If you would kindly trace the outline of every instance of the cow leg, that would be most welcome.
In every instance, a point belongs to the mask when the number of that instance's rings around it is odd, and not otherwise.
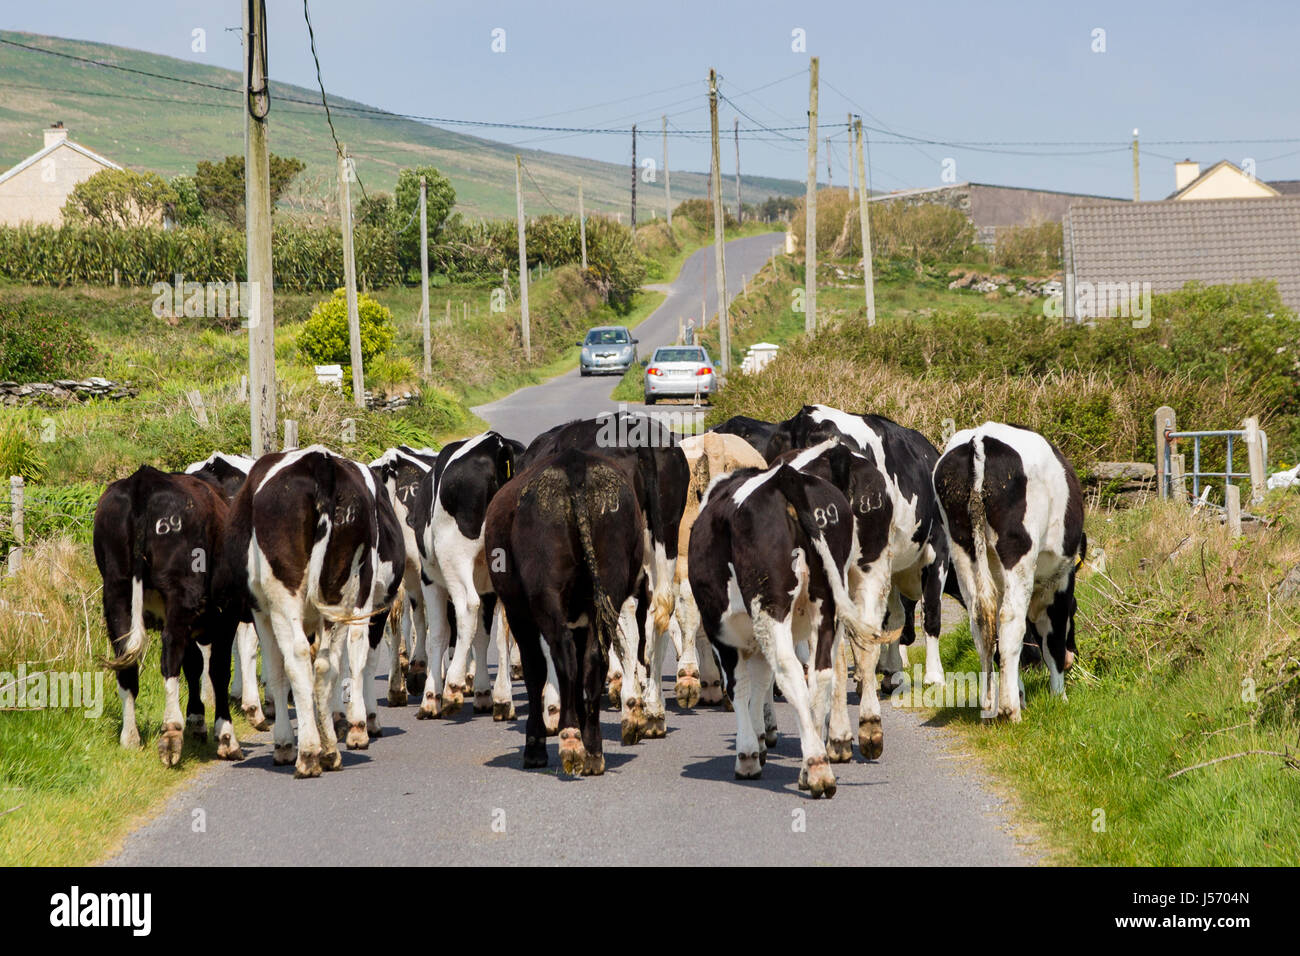
[[[390,645],[390,669],[387,693],[387,701],[390,706],[397,707],[405,706],[410,698],[406,680],[410,667],[407,649],[412,630],[421,634],[426,627],[422,605],[418,595],[409,592],[398,621],[389,623]]]
[[[754,623],[755,638],[765,658],[774,671],[777,683],[784,697],[794,708],[799,727],[803,764],[800,776],[800,789],[810,789],[814,797],[832,797],[836,790],[835,778],[830,768],[821,735],[812,718],[810,694],[794,644],[791,621],[777,621],[763,610],[759,610]]]
[[[321,771],[321,738],[318,722],[315,694],[316,681],[310,645],[307,640],[300,612],[292,606],[293,598],[288,596],[283,602],[284,606],[273,606],[268,613],[270,627],[295,704],[298,728],[295,778],[319,777]],[[287,750],[291,753],[292,739],[287,706],[287,691],[276,695],[276,762],[287,763],[289,759],[281,759]],[[286,727],[287,746],[282,745],[279,730],[282,722]],[[317,650],[318,660],[327,661],[326,649],[322,647]],[[329,692],[324,695],[325,714],[328,719]]]
[[[406,671],[406,686],[409,696],[418,696],[422,694],[427,683],[428,663],[427,639],[433,613],[429,603],[427,587],[421,581],[420,586],[420,607],[425,625],[422,629],[413,621],[412,628],[410,657]],[[413,612],[416,605],[416,598],[412,596],[409,598]]]
[[[615,636],[622,661],[624,677],[620,691],[621,713],[621,741],[624,746],[635,744],[644,734],[646,725],[644,699],[640,693],[637,671],[638,644],[636,615],[637,611],[637,599],[633,595],[625,601],[621,609]]]
[[[581,772],[583,776],[602,775],[605,769],[600,721],[601,699],[605,684],[607,655],[602,652],[599,640],[594,628],[589,628],[582,649],[582,671],[579,686],[580,697],[578,701],[582,740],[585,756]]]
[[[670,626],[670,634],[674,642],[677,659],[677,676],[674,691],[680,708],[694,708],[702,698],[701,671],[696,642],[696,635],[699,629],[699,614],[688,581],[682,580],[680,585],[674,613]]]
[[[205,707],[213,704],[215,699],[210,674],[210,645],[197,645],[201,661],[199,699]]]
[[[558,671],[561,706],[559,738],[559,754],[563,771],[572,775],[580,775],[586,765],[587,755],[582,736],[578,712],[582,690],[583,669],[578,656],[578,641],[573,630],[569,629],[563,620],[563,614],[553,612],[543,623],[543,632],[557,636],[548,638]],[[584,645],[595,638],[589,637],[583,641]]]
[[[880,701],[875,682],[876,667],[880,657],[882,645],[872,642],[859,652],[857,669],[859,674],[859,720],[858,743],[863,759],[878,759],[883,751],[883,737]]]
[[[179,683],[187,652],[190,648],[190,612],[181,609],[178,602],[172,602],[167,605],[162,641],[161,670],[165,693],[163,732],[158,742],[158,753],[164,766],[173,767],[179,764],[182,752],[183,720],[179,698]],[[194,698],[201,697],[197,673],[202,666],[201,656],[193,649]],[[197,706],[202,707],[201,698]],[[187,678],[191,675],[187,668]]]
[[[220,759],[237,760],[242,759],[243,753],[235,733],[230,710],[230,669],[235,635],[228,632],[215,635],[212,642],[209,663],[213,680],[214,698],[214,729],[218,747],[217,754]]]
[[[718,663],[714,649],[703,630],[697,630],[696,643],[701,683],[700,702],[704,704],[722,704],[726,710],[730,703],[723,685],[722,673]]]
[[[141,745],[136,716],[136,703],[139,687],[138,666],[134,664],[116,671],[118,692],[121,704],[123,719],[119,742],[121,747],[131,749],[137,748]]]
[[[829,760],[834,763],[851,761],[852,756],[852,741],[847,702],[848,668],[848,657],[851,652],[851,643],[841,638],[834,660],[833,681],[827,750]]]
[[[284,660],[268,612],[254,611],[255,630],[260,644],[267,692],[273,705],[273,712],[268,716],[272,723],[274,748],[273,763],[279,765],[294,763],[296,756],[292,725],[289,718],[288,705],[288,695],[289,689]]]
[[[343,658],[347,650],[349,625],[322,622],[317,632],[316,641],[318,649],[310,668],[314,675],[312,702],[317,732],[320,740],[318,766],[321,771],[339,770],[342,764],[338,744],[338,725],[343,722],[335,720],[335,704],[341,702],[341,683],[344,664]],[[360,689],[354,687],[349,700],[354,702]],[[301,729],[303,718],[300,711],[299,724]],[[298,697],[295,687],[295,702]]]
[[[765,685],[770,681],[770,672],[761,654],[755,650],[741,650],[736,665],[735,712],[737,721],[735,779],[757,779],[761,777],[764,755],[756,729],[761,718],[761,703]]]
[[[775,746],[779,736],[779,731],[775,709],[775,684],[770,678],[762,698],[762,720],[764,749]]]
[[[373,671],[368,623],[352,623],[347,626],[347,653],[352,687],[349,699],[346,703],[348,728],[345,741],[350,750],[367,749],[369,744],[368,722],[377,717],[377,712],[372,710],[368,698],[374,692],[370,686]]]
[[[558,735],[560,715],[560,701],[559,680],[549,646],[545,639],[539,635],[538,642],[545,666],[545,675],[542,693],[542,717],[547,737]]]
[[[187,687],[185,726],[186,733],[199,744],[206,744],[208,737],[205,715],[205,705],[204,690],[211,690],[211,682],[203,679],[208,676],[210,656],[210,647],[203,647],[191,640],[186,642],[182,660],[182,667]]]
[[[458,712],[463,705],[468,682],[467,673],[468,659],[471,649],[477,646],[479,631],[483,629],[480,614],[480,599],[472,584],[453,579],[448,580],[448,591],[453,602],[455,611],[457,641],[447,675],[444,690],[443,717],[450,716]]]
[[[1021,718],[1023,687],[1020,681],[1019,664],[1026,627],[1026,619],[1033,587],[1033,576],[1038,556],[1031,550],[1014,568],[1004,573],[1004,589],[999,613],[998,634],[999,678],[999,697],[998,718],[1007,718],[1013,722],[1019,722]]]
[[[493,711],[493,693],[488,664],[488,650],[490,643],[490,635],[485,626],[481,615],[476,615],[476,627],[473,646],[474,662],[473,675],[474,713],[485,713]]]
[[[258,636],[252,623],[239,623],[235,635],[234,672],[233,685],[239,688],[238,698],[246,720],[255,730],[262,731],[269,729],[268,715],[262,707],[257,677],[257,656]]]
[[[427,637],[423,647],[427,655],[425,678],[422,690],[423,696],[417,717],[421,719],[435,718],[443,715],[443,700],[441,674],[441,665],[450,637],[450,625],[446,613],[447,591],[440,584],[422,584],[427,630]],[[412,675],[417,671],[419,650],[418,645],[410,667]]]
[[[505,614],[503,603],[498,600],[493,619],[493,637],[497,652],[498,661],[495,679],[491,692],[493,721],[514,720],[516,716],[513,701],[510,660],[513,643],[510,638],[510,632]]]
[[[528,698],[528,711],[526,720],[523,765],[525,769],[547,766],[548,756],[546,743],[547,729],[544,720],[544,710],[543,695],[549,667],[549,652],[545,653],[546,643],[530,618],[526,623],[528,629],[513,629],[516,643],[519,647],[525,687]],[[556,716],[558,722],[558,702]]]
[[[133,627],[138,627],[137,639],[143,644],[143,618],[133,624],[133,585],[129,578],[117,583],[105,582],[103,595],[104,615],[114,657],[120,659],[128,653]],[[118,695],[121,702],[123,719],[119,741],[122,748],[138,748],[141,744],[136,715],[136,701],[139,691],[139,672],[137,662],[116,670]],[[134,604],[142,616],[142,589]]]
[[[510,631],[508,619],[504,617],[502,618],[504,629],[509,639],[509,671],[511,680],[523,680],[522,658],[517,641]]]
[[[609,704],[613,709],[621,706],[622,693],[624,677],[623,664],[623,638],[619,635],[613,648],[614,653],[611,653],[609,666],[607,672],[607,696]]]
[[[655,623],[654,615],[647,615],[644,628],[646,643],[645,651],[646,663],[645,695],[646,725],[644,735],[645,739],[659,739],[666,736],[666,717],[665,702],[662,685],[662,678],[664,658],[668,641],[666,632],[660,632]]]

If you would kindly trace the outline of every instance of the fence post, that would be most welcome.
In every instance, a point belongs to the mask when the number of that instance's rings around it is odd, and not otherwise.
[[[1263,449],[1262,434],[1259,429],[1257,417],[1248,417],[1242,421],[1247,448],[1251,489],[1250,502],[1255,505],[1262,500],[1266,489],[1266,476]]]
[[[1171,465],[1170,480],[1171,490],[1180,502],[1187,503],[1184,463],[1184,456],[1181,452],[1171,456]]]
[[[13,575],[21,569],[22,553],[25,535],[24,530],[24,479],[20,476],[11,476],[10,483],[11,521],[15,543],[8,556],[8,574]]]
[[[1160,497],[1164,498],[1168,496],[1168,491],[1165,472],[1166,443],[1165,432],[1176,430],[1176,416],[1174,410],[1168,406],[1162,406],[1156,410],[1154,423],[1155,439],[1157,481]]]
[[[200,390],[191,390],[187,392],[187,397],[194,413],[195,419],[197,423],[200,427],[207,427],[209,423],[203,399]]]
[[[298,429],[296,420],[289,419],[285,419],[284,424],[284,442],[283,451],[290,451],[298,448]]]
[[[1240,486],[1230,484],[1225,486],[1225,498],[1227,517],[1227,525],[1231,536],[1235,538],[1242,536],[1240,496]]]

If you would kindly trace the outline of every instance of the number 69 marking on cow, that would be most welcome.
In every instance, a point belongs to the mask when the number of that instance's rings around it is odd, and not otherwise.
[[[171,515],[166,517],[158,519],[155,524],[155,533],[159,535],[164,535],[174,532],[179,532],[182,528],[182,521],[178,515]]]
[[[813,514],[814,520],[820,529],[829,526],[838,524],[838,510],[836,504],[830,504],[823,508],[817,508],[813,510]]]

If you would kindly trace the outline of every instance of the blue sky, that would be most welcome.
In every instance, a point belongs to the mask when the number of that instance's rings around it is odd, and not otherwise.
[[[596,127],[641,125],[640,156],[660,156],[659,116],[682,130],[708,128],[707,73],[714,66],[722,76],[721,91],[764,126],[780,127],[806,124],[808,56],[821,57],[821,122],[840,124],[831,150],[835,183],[846,182],[845,113],[868,111],[867,125],[949,143],[1087,142],[1094,146],[994,146],[992,152],[948,145],[890,143],[895,134],[872,132],[871,183],[878,189],[939,185],[949,158],[957,179],[1122,196],[1131,195],[1130,132],[1141,128],[1143,198],[1160,198],[1172,189],[1174,159],[1254,161],[1260,179],[1300,178],[1300,71],[1294,46],[1300,35],[1300,3],[1014,3],[720,2],[549,0],[526,2],[314,2],[310,5],[326,87],[333,93],[403,113],[504,122]],[[239,2],[114,3],[48,0],[0,13],[1,27],[118,44],[238,69]],[[314,87],[315,76],[300,2],[270,0],[270,61],[273,78]],[[631,136],[468,130],[490,138],[611,161],[627,161]],[[802,179],[807,168],[803,132],[742,141],[741,164],[746,173]],[[671,140],[673,168],[707,169],[707,137]],[[191,51],[193,29],[206,30],[207,51]],[[505,29],[505,53],[491,51],[495,28]],[[806,53],[790,49],[796,28],[806,34]],[[720,122],[729,133],[736,112],[724,102]],[[722,148],[724,172],[734,168],[730,141]],[[1105,52],[1095,52],[1097,29],[1104,30]]]

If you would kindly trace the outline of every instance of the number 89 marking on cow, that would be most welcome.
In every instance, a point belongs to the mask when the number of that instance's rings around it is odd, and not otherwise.
[[[155,524],[155,533],[158,535],[164,535],[174,532],[179,532],[183,527],[181,519],[178,515],[171,515],[166,517],[158,519]]]
[[[829,504],[824,508],[815,508],[813,511],[814,520],[819,528],[824,528],[828,525],[834,525],[838,523],[838,513],[837,506],[833,504]]]

